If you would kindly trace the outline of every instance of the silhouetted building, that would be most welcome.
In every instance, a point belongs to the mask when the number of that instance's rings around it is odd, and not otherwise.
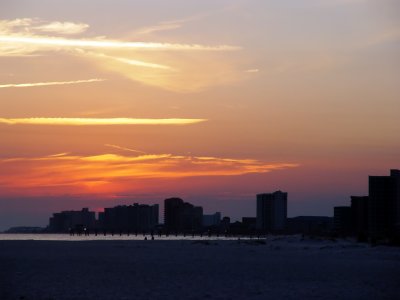
[[[236,222],[231,223],[229,227],[229,233],[232,234],[236,235],[240,234],[240,235],[245,233],[242,222],[238,221],[234,221]]]
[[[267,232],[281,231],[285,229],[287,216],[287,193],[279,191],[273,193],[259,194],[257,196],[257,220],[256,225],[257,229],[262,231]]]
[[[317,216],[297,216],[299,217],[287,218],[287,229],[289,233],[298,233],[305,234],[320,235],[329,234],[333,228],[333,217]]]
[[[50,232],[67,232],[72,229],[73,230],[78,229],[80,230],[85,228],[89,230],[95,228],[96,221],[95,216],[95,212],[90,212],[88,208],[84,208],[80,211],[65,211],[58,213],[54,213],[50,219],[48,228]]]
[[[245,232],[253,232],[256,228],[256,217],[242,217],[242,226]]]
[[[336,206],[338,207],[334,207],[334,228],[335,232],[336,232],[343,235],[348,235],[352,233],[352,214],[351,207],[349,206]]]
[[[220,225],[221,221],[221,214],[220,212],[216,212],[216,213],[209,215],[203,215],[203,219],[202,223],[203,227],[217,227]]]
[[[134,203],[136,204],[125,206],[118,206],[111,208],[105,208],[103,213],[99,213],[99,220],[102,227],[107,230],[125,231],[148,232],[155,228],[158,224],[159,216],[159,204],[151,205],[140,204]]]
[[[229,231],[230,227],[230,217],[226,216],[222,218],[220,225],[220,229],[224,232],[225,232]]]
[[[179,230],[181,226],[180,222],[181,216],[180,217],[183,204],[184,203],[182,199],[178,198],[169,198],[164,200],[164,226],[167,230],[172,231],[177,231]]]
[[[203,215],[203,207],[197,207],[189,203],[185,202],[179,198],[170,198],[164,200],[164,215],[165,229],[172,232],[196,231],[202,229]]]
[[[351,196],[351,210],[352,228],[352,232],[360,239],[366,239],[368,235],[368,220],[369,216],[368,209],[369,196]]]
[[[376,239],[388,237],[392,237],[399,234],[400,230],[400,170],[391,170],[390,176],[369,176],[369,233],[372,238]]]

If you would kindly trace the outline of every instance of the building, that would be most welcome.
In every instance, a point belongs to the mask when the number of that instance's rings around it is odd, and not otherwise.
[[[169,198],[164,200],[164,222],[165,228],[169,231],[179,231],[179,230],[181,226],[180,221],[181,216],[180,218],[181,211],[183,204],[184,203],[182,199],[178,198]]]
[[[369,176],[369,196],[368,200],[369,216],[369,234],[373,239],[377,239],[398,236],[400,236],[400,170],[391,170],[390,176]]]
[[[164,221],[166,230],[172,232],[198,231],[202,228],[203,218],[203,207],[197,207],[189,203],[185,202],[179,198],[169,198],[164,200]]]
[[[265,232],[271,232],[282,231],[285,229],[287,216],[287,193],[281,191],[277,191],[273,193],[257,194],[257,215],[256,226],[258,230]]]
[[[221,222],[221,214],[220,212],[216,212],[216,213],[209,215],[203,215],[203,221],[202,223],[203,227],[219,227]]]
[[[334,207],[334,231],[339,234],[344,235],[349,235],[353,233],[352,215],[352,211],[350,206],[336,206],[338,207]]]
[[[132,205],[128,205],[118,206],[111,208],[105,208],[103,213],[99,214],[99,222],[101,227],[106,230],[115,231],[146,232],[149,232],[155,228],[158,224],[159,220],[159,204],[151,205],[139,204],[135,203]]]
[[[253,232],[256,228],[256,220],[258,220],[254,217],[242,217],[242,225],[243,229],[246,233]]]
[[[220,225],[220,230],[223,232],[227,233],[230,229],[231,220],[230,217],[226,216],[222,218]]]
[[[59,213],[54,213],[50,219],[48,228],[50,232],[67,232],[70,230],[82,230],[86,228],[88,230],[94,229],[96,224],[95,212],[91,212],[88,208],[84,208],[80,211],[63,211]]]
[[[360,239],[366,239],[368,235],[368,214],[369,216],[368,208],[369,196],[351,196],[351,209],[352,229],[353,233]]]
[[[297,216],[299,217],[287,218],[287,227],[288,233],[294,234],[297,233],[315,235],[321,235],[328,234],[331,232],[333,225],[333,218],[324,216]]]

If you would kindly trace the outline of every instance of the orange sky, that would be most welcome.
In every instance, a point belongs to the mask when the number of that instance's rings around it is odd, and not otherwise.
[[[206,210],[220,209],[238,218],[243,211],[253,215],[255,194],[280,189],[289,191],[289,214],[314,214],[331,215],[333,205],[348,203],[350,194],[365,194],[367,174],[386,174],[389,168],[400,168],[400,100],[400,6],[395,0],[302,0],[293,2],[254,0],[188,1],[112,2],[104,0],[96,1],[5,0],[0,3],[0,215],[4,215],[0,228],[17,224],[17,203],[29,221],[38,223],[54,209],[79,208],[80,204],[98,208],[104,199],[118,199],[121,194],[124,202],[142,201],[160,203],[164,197],[181,196],[205,206]],[[43,206],[40,217],[35,211],[34,202]],[[53,206],[39,201],[50,198],[58,205]],[[98,199],[99,204],[84,203],[89,199]]]

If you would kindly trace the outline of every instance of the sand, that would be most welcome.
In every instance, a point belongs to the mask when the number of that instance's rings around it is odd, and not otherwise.
[[[292,237],[270,237],[266,240],[256,241],[205,241],[178,240],[174,241],[52,241],[0,241],[0,300],[12,299],[336,299],[400,299],[400,249],[382,246],[374,247],[349,241],[335,241],[308,239],[303,240],[297,236]]]

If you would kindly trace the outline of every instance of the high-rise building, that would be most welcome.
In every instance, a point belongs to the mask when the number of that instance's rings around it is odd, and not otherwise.
[[[169,231],[176,232],[191,231],[195,231],[201,229],[202,225],[203,217],[203,207],[197,207],[189,203],[185,202],[179,198],[170,198],[164,200],[164,218],[165,228]]]
[[[338,207],[334,207],[334,231],[340,234],[347,235],[351,234],[353,230],[352,221],[352,211],[350,206],[336,206]]]
[[[391,170],[390,176],[369,176],[369,200],[368,204],[369,208],[369,233],[372,238],[377,238],[392,237],[400,234],[400,170]]]
[[[95,212],[91,212],[88,208],[84,208],[80,211],[63,211],[59,213],[54,213],[52,217],[50,218],[49,223],[49,231],[54,232],[68,232],[69,230],[73,230],[77,229],[82,230],[85,228],[90,230],[95,228],[96,219],[95,218]]]
[[[180,218],[181,211],[183,204],[184,203],[182,199],[178,198],[169,198],[164,200],[164,224],[166,229],[170,231],[179,231],[181,226],[180,221],[181,223],[181,216]]]
[[[216,212],[216,213],[209,215],[203,215],[203,219],[202,224],[204,227],[219,226],[221,222],[221,214],[220,212]]]
[[[268,232],[281,231],[285,229],[287,216],[287,193],[281,191],[277,191],[273,193],[257,194],[257,218],[256,225],[257,229],[263,231]]]
[[[247,232],[251,232],[255,230],[256,228],[256,220],[258,220],[254,217],[242,217],[242,226],[244,231]]]
[[[395,182],[395,204],[396,208],[395,225],[395,229],[397,237],[400,238],[400,170],[391,169],[391,177],[394,178]]]
[[[99,221],[101,221],[102,227],[107,230],[148,232],[155,228],[158,224],[159,208],[158,204],[153,205],[149,205],[133,203],[135,204],[127,206],[126,205],[113,207],[114,208],[105,208],[103,214],[99,215]]]
[[[361,237],[366,238],[368,235],[368,208],[369,196],[351,196],[351,209],[352,229],[353,233],[357,236],[361,238]]]
[[[326,235],[332,231],[333,223],[333,218],[324,216],[296,216],[298,217],[288,218],[287,221],[287,228],[288,232],[292,234],[297,233],[315,235]]]

